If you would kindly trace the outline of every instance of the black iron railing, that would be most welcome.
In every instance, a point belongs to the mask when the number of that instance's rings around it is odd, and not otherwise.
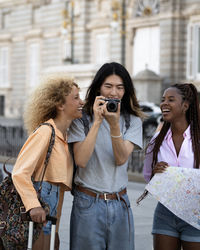
[[[23,127],[12,127],[0,126],[0,159],[2,157],[1,156],[6,157],[12,157],[16,158],[27,137],[27,135]],[[143,168],[144,154],[144,150],[135,150],[131,155],[129,159],[128,167],[129,171],[134,172],[141,173]],[[146,144],[146,140],[144,140],[144,147]]]
[[[0,156],[15,157],[17,157],[18,154],[27,137],[25,130],[24,131],[23,127],[14,127],[0,126]]]
[[[135,150],[131,155],[129,158],[128,166],[128,170],[132,172],[135,172],[142,173],[143,167],[144,155],[144,151],[142,150]]]

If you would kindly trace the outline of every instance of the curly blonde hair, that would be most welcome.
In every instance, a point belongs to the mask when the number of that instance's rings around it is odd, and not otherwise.
[[[41,79],[40,85],[37,87],[29,98],[25,106],[24,117],[24,125],[28,133],[29,134],[33,132],[40,124],[52,118],[55,118],[57,114],[57,105],[64,104],[65,102],[65,97],[70,94],[73,86],[76,86],[78,89],[78,85],[75,83],[73,78],[66,75],[66,73],[60,73],[51,73],[44,75]]]

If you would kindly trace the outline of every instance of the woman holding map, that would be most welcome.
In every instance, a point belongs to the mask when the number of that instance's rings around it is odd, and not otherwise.
[[[162,173],[170,166],[184,168],[194,168],[198,169],[200,164],[200,116],[198,95],[197,90],[193,84],[186,83],[184,84],[176,84],[171,86],[167,89],[164,92],[160,106],[164,122],[160,131],[155,134],[148,146],[147,149],[144,165],[144,178],[148,183],[154,175],[158,173]],[[200,230],[194,227],[180,218],[159,202],[155,210],[152,233],[154,238],[154,250],[181,250],[181,246],[183,250],[200,250]],[[148,192],[146,190],[143,195],[138,200],[138,202],[142,200]]]

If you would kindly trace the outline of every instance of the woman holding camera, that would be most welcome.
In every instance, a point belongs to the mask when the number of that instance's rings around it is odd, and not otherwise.
[[[73,150],[75,162],[78,167],[76,172],[75,181],[74,199],[71,216],[70,245],[70,250],[122,250],[134,250],[134,232],[133,217],[127,193],[128,176],[127,173],[128,157],[136,147],[142,147],[142,124],[141,120],[142,114],[140,110],[131,78],[127,70],[120,64],[114,62],[104,64],[96,74],[86,94],[86,102],[84,106],[84,111],[89,124],[89,133],[85,133],[84,123],[79,119],[75,120],[71,125],[68,136],[68,142],[73,144]]]

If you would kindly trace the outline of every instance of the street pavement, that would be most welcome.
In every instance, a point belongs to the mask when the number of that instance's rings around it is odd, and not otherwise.
[[[142,194],[145,186],[143,183],[129,182],[128,187],[128,193],[134,217],[135,229],[135,250],[152,250],[152,237],[151,232],[153,216],[154,209],[157,203],[155,199],[149,195],[141,202],[139,206],[137,206],[136,201],[138,197]],[[69,229],[70,215],[72,203],[72,196],[68,191],[65,195],[60,225],[60,242],[61,240],[60,250],[69,250]],[[122,249],[115,249],[118,250],[124,250]]]

